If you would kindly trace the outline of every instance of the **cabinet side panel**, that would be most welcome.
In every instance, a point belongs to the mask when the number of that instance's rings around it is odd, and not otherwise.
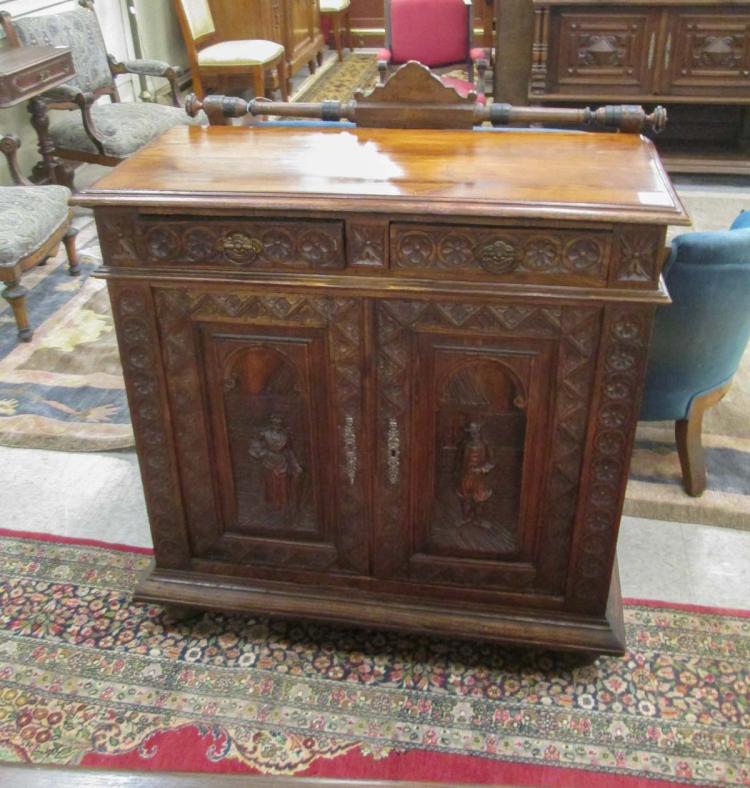
[[[133,424],[157,566],[172,569],[185,568],[189,563],[190,551],[174,449],[174,437],[166,387],[166,380],[159,352],[160,340],[156,322],[153,295],[149,285],[135,282],[126,284],[110,281],[109,288],[128,398]]]
[[[584,469],[573,549],[568,577],[568,598],[570,607],[581,612],[602,613],[606,607],[632,448],[639,411],[654,312],[653,306],[611,305],[606,308],[595,386],[596,396],[589,420],[588,453]]]

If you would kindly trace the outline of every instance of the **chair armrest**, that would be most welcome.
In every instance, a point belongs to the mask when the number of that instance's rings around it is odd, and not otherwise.
[[[169,82],[173,105],[179,107],[181,97],[177,81],[178,77],[182,74],[182,69],[177,66],[173,66],[164,61],[148,59],[140,59],[121,61],[116,60],[112,55],[107,55],[112,75],[129,74],[166,78]]]
[[[24,186],[29,186],[33,184],[21,173],[17,160],[17,151],[20,147],[21,143],[19,138],[11,133],[0,138],[0,151],[5,155],[13,182],[17,185]]]
[[[97,130],[91,111],[91,107],[95,103],[96,98],[93,93],[86,93],[78,91],[73,101],[81,111],[82,121],[86,134],[93,143],[100,155],[105,155],[104,143]]]
[[[70,85],[64,84],[44,92],[42,97],[47,104],[68,103],[75,104],[79,96],[84,94],[82,90]]]

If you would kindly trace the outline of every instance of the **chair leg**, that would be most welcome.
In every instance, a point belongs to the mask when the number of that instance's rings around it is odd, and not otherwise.
[[[351,55],[353,51],[353,44],[351,26],[350,8],[347,8],[344,14],[345,23],[346,41],[347,46]]]
[[[317,67],[317,61],[314,57],[313,59],[309,60],[307,65],[311,75],[316,73]]]
[[[341,30],[341,20],[342,14],[339,12],[331,15],[332,33],[333,35],[335,48],[337,52],[339,61],[343,61],[343,54]]]
[[[323,54],[322,50],[316,53],[316,57],[317,65],[321,66],[323,62]]]
[[[21,341],[29,342],[32,338],[33,332],[29,325],[26,303],[27,290],[17,280],[13,280],[6,283],[5,288],[2,293],[2,297],[9,303],[13,311],[18,330],[18,336]]]
[[[192,75],[192,85],[193,91],[197,96],[201,100],[205,98],[204,86],[198,69],[194,67]]]
[[[264,98],[265,94],[265,76],[263,66],[255,66],[252,70],[253,87],[256,98]]]
[[[289,102],[289,90],[287,64],[284,56],[282,57],[277,66],[277,74],[280,92],[283,102]]]
[[[721,400],[730,388],[731,381],[725,385],[696,398],[692,404],[687,418],[675,422],[675,435],[682,474],[684,490],[692,497],[699,497],[706,490],[706,471],[704,450],[702,444],[702,431],[703,419],[706,411]]]
[[[78,233],[78,228],[71,226],[64,235],[63,240],[68,260],[68,271],[71,276],[76,276],[80,275],[80,269],[76,244],[76,237]]]

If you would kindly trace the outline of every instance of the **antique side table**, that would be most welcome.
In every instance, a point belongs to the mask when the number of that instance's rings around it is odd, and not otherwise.
[[[666,225],[688,222],[651,143],[635,134],[213,127],[172,129],[74,199],[95,209],[118,335],[155,548],[156,568],[137,590],[138,599],[223,610],[249,611],[608,653],[623,651],[623,631],[615,550],[654,309],[669,300],[659,276]]]
[[[49,124],[49,120],[45,102],[40,97],[44,92],[68,82],[74,76],[75,72],[70,49],[61,47],[35,46],[11,48],[0,52],[0,109],[14,106],[23,101],[29,100],[29,111],[31,115],[31,122],[37,133],[39,141],[39,151],[43,161],[42,172],[52,184],[56,182],[55,177],[56,161],[52,153],[53,147],[46,134]]]

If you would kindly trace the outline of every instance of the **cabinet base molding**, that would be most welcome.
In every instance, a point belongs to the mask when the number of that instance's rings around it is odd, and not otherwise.
[[[560,650],[619,655],[624,653],[624,627],[618,573],[613,572],[607,611],[603,617],[567,614],[560,611],[494,609],[490,612],[473,609],[447,608],[445,604],[433,605],[418,600],[400,601],[370,593],[360,599],[350,590],[325,590],[284,584],[284,588],[266,588],[253,581],[157,569],[138,586],[133,601],[227,613],[241,613],[307,619],[337,624],[405,631],[436,636],[477,639],[492,642],[521,644]]]

